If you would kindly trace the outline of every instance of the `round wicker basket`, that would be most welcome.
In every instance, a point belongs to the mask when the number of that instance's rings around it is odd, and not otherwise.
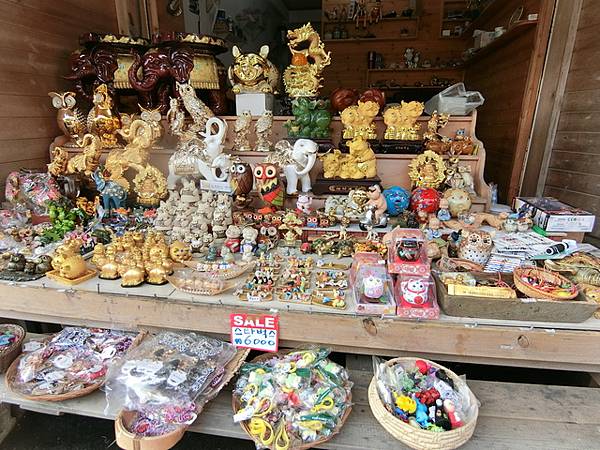
[[[24,329],[21,326],[13,324],[0,324],[0,332],[11,331],[15,336],[15,341],[11,344],[1,349],[0,350],[0,373],[4,373],[18,356],[22,350],[22,346],[26,333]]]
[[[104,383],[104,378],[81,389],[61,394],[51,395],[28,395],[21,392],[15,388],[15,384],[19,363],[23,356],[21,355],[13,361],[6,373],[5,380],[6,386],[12,391],[29,400],[38,401],[58,402],[68,400],[85,396],[100,388]],[[138,345],[144,339],[147,334],[147,331],[141,331],[136,337],[130,347],[130,349]],[[52,336],[48,336],[45,341],[52,339]]]
[[[341,419],[339,424],[331,435],[319,439],[309,443],[298,445],[291,444],[287,450],[307,450],[316,447],[322,447],[327,442],[332,439],[335,435],[339,433],[349,416],[352,408],[351,403],[352,398],[350,393],[348,400],[349,405],[346,409],[344,414]],[[276,353],[266,353],[258,356],[251,361],[251,363],[256,363],[265,361],[275,357],[282,356],[288,352],[278,352]],[[232,404],[234,413],[240,410],[241,404],[240,400],[234,395],[232,395]],[[242,428],[250,438],[251,440],[255,440],[249,430],[249,421],[244,421],[239,423]],[[272,450],[275,448],[274,445],[268,449]]]
[[[397,418],[387,410],[379,395],[377,390],[375,377],[373,377],[368,390],[368,398],[371,409],[376,419],[392,436],[411,448],[419,450],[448,450],[457,448],[466,443],[471,437],[476,426],[478,413],[478,401],[469,388],[470,399],[475,411],[471,418],[465,419],[463,426],[449,431],[441,432],[434,432],[422,429],[418,429]],[[440,365],[422,358],[418,358],[439,369],[443,369],[456,385],[465,383],[455,373]],[[386,363],[389,367],[399,363],[414,364],[417,358],[403,357],[390,360]]]
[[[571,300],[578,296],[578,290],[576,285],[563,276],[546,269],[536,268],[516,268],[513,273],[513,277],[515,285],[520,292],[532,298],[544,298],[556,300]],[[558,286],[568,284],[572,286],[572,289],[560,289],[565,295],[556,295],[527,284],[522,281],[522,277],[527,277],[527,275],[541,279]]]
[[[129,426],[135,418],[136,412],[122,410],[115,420],[115,432],[116,442],[119,448],[126,450],[168,450],[175,446],[183,437],[188,427],[183,425],[168,433],[158,436],[153,437],[143,436],[139,436],[132,432],[128,431]]]

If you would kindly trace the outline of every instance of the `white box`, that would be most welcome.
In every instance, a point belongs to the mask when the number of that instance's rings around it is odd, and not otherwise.
[[[273,111],[274,98],[273,94],[259,93],[246,93],[244,94],[236,94],[236,114],[240,116],[243,111],[250,111],[252,116],[262,116],[266,110]]]
[[[514,203],[514,209],[517,211],[522,208],[527,208],[531,213],[534,224],[548,232],[590,232],[594,229],[595,216],[591,213],[565,204],[552,197],[516,197]]]

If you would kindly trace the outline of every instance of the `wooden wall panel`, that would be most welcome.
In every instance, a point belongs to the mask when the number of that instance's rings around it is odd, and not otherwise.
[[[485,99],[485,103],[478,110],[477,136],[485,143],[488,159],[485,170],[485,179],[498,185],[499,201],[508,203],[518,190],[520,170],[525,156],[525,148],[533,112],[545,49],[545,43],[540,47],[540,32],[541,22],[517,34],[503,45],[481,56],[466,68],[464,78],[467,89],[480,91]],[[527,19],[527,14],[542,12],[543,6],[549,3],[548,0],[529,0],[525,1],[513,0],[496,0],[496,4],[492,6],[493,13],[484,13],[476,28],[492,31],[497,26],[507,27],[512,12],[521,4],[524,8],[523,19]],[[544,19],[540,13],[540,22]],[[540,68],[539,74],[535,68]]]
[[[413,47],[421,53],[421,61],[428,59],[433,62],[439,56],[442,60],[459,59],[465,47],[465,39],[440,38],[441,28],[442,0],[425,0],[422,7],[417,38],[382,41],[375,40],[371,41],[367,40],[351,42],[329,40],[325,42],[326,49],[332,53],[332,64],[325,69],[323,93],[327,95],[337,87],[347,87],[363,89],[367,86],[367,68],[368,52],[373,51],[383,54],[385,65],[395,62],[402,63],[404,51],[408,47]],[[417,81],[427,85],[432,76],[462,80],[463,69],[438,69],[440,70],[423,71],[371,72],[369,81],[385,80],[392,81],[405,85],[414,85]],[[372,26],[373,34],[383,38],[399,36],[399,29],[405,27],[412,33],[414,26],[411,21],[394,21]],[[339,4],[339,0],[323,0],[324,9],[331,9],[331,4]],[[407,6],[407,2],[398,2],[395,9],[399,12]],[[384,13],[393,8],[388,2],[383,2]],[[353,34],[355,25],[351,24],[347,27]]]
[[[78,35],[88,31],[117,33],[117,23],[114,1],[63,0],[57,1],[35,0],[0,0],[0,105],[0,183],[3,187],[7,173],[22,167],[31,168],[43,168],[48,161],[48,149],[51,142],[59,133],[55,120],[56,110],[50,105],[49,91],[59,91],[71,88],[71,83],[61,78],[67,71],[68,55],[78,47]]]
[[[594,0],[584,0],[579,22],[569,71],[556,134],[552,146],[544,191],[545,195],[552,195],[567,203],[586,209],[600,216],[600,139],[600,65],[597,61],[600,57],[600,44],[597,39],[597,26],[600,22],[600,3]],[[600,239],[600,219],[591,235]]]

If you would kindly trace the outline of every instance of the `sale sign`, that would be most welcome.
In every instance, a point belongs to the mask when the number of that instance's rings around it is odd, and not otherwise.
[[[278,352],[278,347],[279,329],[278,316],[270,315],[256,315],[232,313],[230,315],[231,343],[237,347],[248,348],[268,352]]]

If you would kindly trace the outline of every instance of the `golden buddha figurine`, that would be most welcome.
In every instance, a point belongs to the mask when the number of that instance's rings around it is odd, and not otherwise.
[[[409,165],[409,176],[412,181],[414,187],[432,188],[437,189],[445,179],[446,168],[443,158],[439,155],[427,149],[424,153],[419,155],[413,159]]]
[[[167,181],[165,176],[155,167],[149,164],[146,167],[139,171],[133,180],[134,190],[137,195],[137,201],[139,205],[150,207],[155,207],[159,205],[161,199],[163,199],[167,194]]]
[[[283,77],[286,91],[289,96],[293,98],[302,97],[317,97],[322,86],[322,78],[321,74],[324,68],[331,63],[330,52],[325,52],[324,46],[318,34],[313,28],[311,24],[307,24],[299,28],[292,30],[288,30],[287,36],[288,40],[288,46],[292,55],[291,63],[284,72]]]
[[[407,102],[402,101],[400,105],[392,106],[386,109],[383,115],[385,125],[387,127],[384,135],[384,139],[389,140],[420,140],[419,134],[420,128],[417,121],[423,112],[424,108],[424,103],[415,101]]]

